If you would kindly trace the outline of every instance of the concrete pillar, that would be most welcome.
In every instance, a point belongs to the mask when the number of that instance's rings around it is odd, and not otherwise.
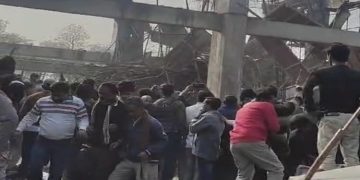
[[[112,57],[113,62],[123,63],[142,58],[143,54],[144,29],[144,23],[140,22],[130,21],[132,20],[119,19],[115,19],[113,38],[115,42],[115,46],[113,58]]]
[[[247,16],[249,0],[220,0],[216,6],[216,12],[224,15],[223,18],[223,27],[222,32],[213,32],[211,46],[210,59],[209,63],[207,84],[211,91],[218,97],[222,98],[227,95],[234,95],[239,97],[240,91],[242,84],[243,60],[246,37]],[[243,16],[235,16],[235,14],[239,14]]]

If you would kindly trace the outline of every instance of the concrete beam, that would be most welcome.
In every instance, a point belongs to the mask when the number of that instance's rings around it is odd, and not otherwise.
[[[154,23],[176,25],[197,28],[208,29],[218,31],[223,31],[223,15],[211,12],[206,12],[192,11],[183,9],[137,3],[133,3],[126,7],[121,7],[120,1],[81,0],[63,0],[59,1],[53,0],[0,0],[0,4],[14,6],[62,12],[112,18],[129,19]],[[339,42],[354,47],[360,47],[360,37],[358,33],[311,26],[272,21],[261,20],[254,18],[249,18],[247,24],[247,34],[251,35],[272,37],[290,40],[310,42],[315,42],[327,44],[335,42]],[[230,12],[234,17],[243,15]]]
[[[95,62],[110,62],[110,57],[111,57],[110,53],[96,52],[91,52],[79,50],[72,50],[57,48],[44,47],[28,45],[15,44],[5,43],[0,43],[0,55],[8,55],[12,52],[13,55],[24,56],[38,57],[47,58],[59,59],[72,60],[80,61]]]
[[[356,47],[360,47],[360,34],[357,32],[344,31],[333,29],[318,27],[295,24],[283,22],[269,21],[253,18],[249,18],[247,25],[247,34],[258,36],[262,36],[278,38],[288,40],[293,40],[298,41],[318,43],[329,44],[336,42],[342,43],[351,46]]]
[[[179,8],[175,8],[160,6],[137,3],[133,3],[126,7],[122,7],[121,1],[87,0],[0,0],[0,4],[5,5],[21,7],[54,11],[69,13],[86,15],[103,17],[117,19],[128,19],[163,24],[179,25],[189,27],[210,29],[220,31],[222,26],[222,17],[216,13],[206,12],[192,11]]]
[[[23,57],[15,56],[16,62],[16,69],[19,70],[38,72],[47,72],[56,73],[73,74],[88,75],[100,70],[103,66],[99,66],[92,64],[76,63],[69,61],[64,61],[48,59],[43,59],[27,57]]]

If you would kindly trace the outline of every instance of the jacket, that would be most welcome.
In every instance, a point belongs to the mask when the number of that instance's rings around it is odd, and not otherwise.
[[[185,136],[187,133],[187,125],[186,120],[185,105],[179,100],[173,97],[168,97],[170,98],[162,98],[158,100],[154,103],[155,109],[153,113],[154,117],[159,120],[162,125],[163,126],[166,133],[180,133]]]
[[[131,121],[128,115],[128,113],[124,104],[120,101],[118,101],[117,104],[112,107],[110,114],[110,124],[116,124],[117,128],[116,132],[110,132],[110,144],[120,139],[125,139],[127,134],[128,129],[131,124]],[[105,146],[104,141],[103,126],[106,114],[107,109],[108,105],[103,105],[100,103],[96,103],[93,108],[92,119],[92,121],[87,131],[88,131],[89,137],[89,143],[94,146]]]
[[[146,152],[149,156],[149,161],[159,161],[165,147],[168,139],[166,134],[160,122],[153,117],[149,115],[144,119],[140,119],[134,122],[132,126],[129,128],[126,142],[127,146],[127,159],[134,162],[139,162],[140,160],[138,157],[139,153]]]
[[[211,161],[216,161],[219,155],[220,151],[220,147],[221,137],[225,127],[225,124],[222,115],[217,111],[210,111],[203,114],[197,119],[193,120],[190,125],[190,132],[195,133],[196,135],[194,146],[191,152],[196,156]]]

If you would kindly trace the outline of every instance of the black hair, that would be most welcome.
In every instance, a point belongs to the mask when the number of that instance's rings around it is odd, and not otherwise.
[[[169,97],[174,94],[175,90],[174,91],[174,86],[170,84],[162,84],[161,87],[162,92],[165,97]]]
[[[73,82],[75,83],[71,83],[70,86],[71,93],[74,95],[77,90],[78,86],[79,88],[80,83],[78,82]]]
[[[144,108],[145,106],[141,98],[136,96],[133,96],[126,98],[125,103],[127,106],[134,106],[140,108]]]
[[[94,87],[96,83],[94,79],[85,79],[82,83],[82,84],[86,84],[91,86]]]
[[[13,74],[15,71],[16,63],[13,57],[9,56],[6,56],[0,59],[0,74]]]
[[[117,87],[119,92],[122,93],[134,92],[136,88],[135,82],[133,81],[126,80],[124,81],[120,81],[122,82],[118,83]]]
[[[212,97],[208,97],[207,99],[206,97],[205,103],[211,107],[211,109],[216,110],[220,108],[222,103],[221,104],[221,100],[218,98]]]
[[[350,53],[350,51],[349,47],[343,44],[339,43],[334,43],[327,52],[330,56],[331,58],[332,59],[338,62],[343,62],[343,63],[348,61]]]
[[[238,99],[234,96],[226,96],[224,102],[225,105],[232,106],[237,106],[238,104]]]
[[[93,92],[93,86],[92,86],[88,84],[80,84],[75,93],[75,95],[81,99],[88,99],[92,98]]]
[[[198,94],[197,98],[198,102],[204,102],[206,98],[210,97],[214,97],[214,95],[209,91],[202,90],[198,92]]]
[[[54,93],[70,93],[70,85],[66,82],[57,82],[52,85],[51,86],[51,92]]]
[[[261,101],[266,101],[271,99],[272,98],[277,96],[277,90],[274,86],[271,86],[264,88],[260,90],[256,97],[256,100]]]
[[[153,93],[150,88],[143,88],[141,89],[140,89],[138,93],[140,97],[147,95],[152,97],[153,95]]]
[[[40,75],[36,73],[31,73],[30,75],[30,79],[39,79],[40,77]]]
[[[102,84],[101,83],[100,88],[103,87],[105,87],[109,89],[113,94],[119,94],[119,92],[117,86],[115,84],[108,82],[106,82]]]
[[[240,97],[240,101],[243,101],[248,98],[251,99],[257,98],[256,97],[256,93],[251,89],[245,89],[241,92]]]

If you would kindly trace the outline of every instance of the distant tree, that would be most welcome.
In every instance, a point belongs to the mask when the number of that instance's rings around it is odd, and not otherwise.
[[[55,42],[57,42],[65,46],[66,48],[74,50],[75,49],[80,49],[85,47],[83,46],[87,43],[86,42],[90,37],[83,26],[75,24],[71,24],[62,29],[62,30],[59,34],[55,39]]]
[[[10,33],[6,32],[7,26],[9,23],[7,21],[3,20],[0,19],[0,42],[12,43],[17,44],[27,44],[31,42],[30,40],[18,34],[14,33]]]

